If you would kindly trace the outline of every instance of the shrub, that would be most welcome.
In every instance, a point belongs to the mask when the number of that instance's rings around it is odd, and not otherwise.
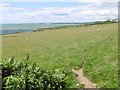
[[[2,69],[3,85],[3,89],[12,90],[16,90],[17,87],[17,90],[25,90],[25,89],[29,90],[33,90],[50,89],[55,89],[57,90],[61,88],[62,89],[67,88],[68,85],[66,81],[66,76],[65,72],[64,72],[60,70],[56,70],[51,72],[45,69],[37,67],[36,64],[34,64],[30,65],[26,60],[26,62],[20,61],[22,62],[17,62],[13,59],[15,58],[9,58],[5,60],[3,60],[2,65],[3,69]]]

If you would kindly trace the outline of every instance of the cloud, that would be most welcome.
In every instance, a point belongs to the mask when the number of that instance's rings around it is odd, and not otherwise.
[[[14,8],[12,9],[19,10],[24,10],[26,8]]]
[[[2,13],[4,17],[3,18],[3,23],[12,23],[10,22],[17,23],[24,23],[22,22],[36,23],[41,22],[39,23],[48,22],[75,22],[92,21],[101,20],[105,20],[109,18],[117,18],[118,12],[116,3],[111,2],[113,3],[108,2],[104,3],[100,2],[91,2],[88,4],[78,6],[66,7],[45,7],[38,9],[40,8],[36,9],[32,9],[32,7],[30,8],[16,7],[12,7],[8,6],[11,4],[3,4],[3,8],[6,13]],[[6,8],[6,12],[5,10]]]
[[[119,2],[119,0],[19,0],[21,1],[15,0],[1,0],[1,2]]]
[[[28,8],[16,7],[11,7],[11,3],[0,3],[0,11],[4,11],[17,10],[24,10]]]
[[[9,3],[0,3],[0,7],[10,6],[9,5],[11,4]]]
[[[119,0],[76,0],[79,2],[119,2]]]
[[[10,3],[0,3],[0,14],[3,12],[8,10],[9,9],[8,5],[9,7]]]

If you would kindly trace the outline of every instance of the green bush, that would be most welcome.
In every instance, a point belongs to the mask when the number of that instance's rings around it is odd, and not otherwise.
[[[62,89],[67,88],[68,86],[67,82],[66,81],[66,73],[60,70],[56,70],[51,72],[42,68],[37,67],[36,64],[29,65],[28,61],[24,62],[23,61],[19,62],[17,62],[13,59],[15,58],[7,58],[9,59],[3,60],[2,65],[3,69],[2,69],[3,85],[3,89],[10,90],[25,90],[25,89],[29,90],[33,90],[50,89],[55,89],[57,90],[61,88]]]

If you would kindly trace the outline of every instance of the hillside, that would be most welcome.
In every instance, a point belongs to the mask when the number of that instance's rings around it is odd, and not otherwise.
[[[71,83],[71,87],[75,87],[77,82],[75,75],[70,71],[74,68],[79,69],[83,63],[84,62],[85,62],[84,69],[84,73],[92,82],[96,83],[98,87],[112,88],[116,88],[118,84],[117,80],[118,60],[118,30],[117,23],[112,23],[114,24],[105,24],[77,27],[72,27],[62,28],[58,30],[46,30],[42,32],[31,32],[15,34],[3,35],[2,44],[2,51],[3,59],[14,56],[17,60],[25,60],[26,54],[30,54],[30,63],[36,62],[37,66],[43,67],[50,70],[60,69],[63,70],[70,72],[67,79]],[[97,30],[100,29],[99,31]]]

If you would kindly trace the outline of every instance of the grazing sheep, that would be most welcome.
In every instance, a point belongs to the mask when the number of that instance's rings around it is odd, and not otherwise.
[[[100,31],[100,29],[97,29],[97,31]]]
[[[91,30],[88,31],[91,32]]]

